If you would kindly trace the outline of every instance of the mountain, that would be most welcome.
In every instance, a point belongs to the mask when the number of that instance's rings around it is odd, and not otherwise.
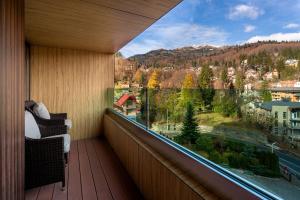
[[[280,42],[270,41],[268,42],[260,42],[248,44],[240,45],[218,47],[206,45],[204,46],[192,46],[174,49],[170,50],[162,49],[154,50],[144,54],[135,55],[127,59],[137,65],[135,66],[157,67],[155,68],[163,67],[186,68],[199,66],[204,63],[213,64],[217,62],[222,63],[230,61],[240,61],[242,54],[247,56],[259,53],[260,52],[265,52],[273,56],[275,56],[279,53],[284,49],[291,48],[300,48],[300,42]]]

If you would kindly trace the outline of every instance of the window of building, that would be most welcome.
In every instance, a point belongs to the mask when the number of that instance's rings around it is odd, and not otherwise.
[[[286,119],[286,114],[288,113],[284,112],[283,113],[283,119]]]
[[[276,110],[275,115],[276,120],[278,117],[278,112]]]
[[[283,120],[283,127],[286,127],[287,125],[286,120]]]

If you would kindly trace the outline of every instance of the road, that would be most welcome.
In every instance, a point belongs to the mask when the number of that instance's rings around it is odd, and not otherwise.
[[[282,165],[287,167],[290,173],[291,172],[293,174],[300,180],[300,158],[294,155],[288,153],[284,151],[276,150],[275,151],[275,152],[279,158],[279,163]]]

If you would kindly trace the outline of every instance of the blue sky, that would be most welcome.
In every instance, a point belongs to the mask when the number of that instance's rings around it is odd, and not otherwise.
[[[171,49],[195,45],[211,45],[220,46],[234,44],[240,44],[248,42],[254,42],[258,40],[300,40],[300,0],[229,0],[225,1],[221,0],[185,0],[177,6],[128,44],[121,49],[122,54],[127,57],[137,54],[141,54],[153,50],[162,48],[167,49]]]

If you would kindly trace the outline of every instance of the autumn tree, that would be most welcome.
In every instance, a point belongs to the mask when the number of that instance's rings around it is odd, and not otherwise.
[[[135,82],[141,85],[143,85],[144,81],[145,81],[145,77],[143,72],[141,70],[137,70],[134,77]]]
[[[192,103],[188,102],[186,106],[186,111],[183,123],[183,128],[182,126],[181,134],[175,137],[175,141],[181,144],[189,144],[187,145],[195,144],[197,139],[199,136],[198,125],[194,116],[194,109]]]
[[[154,70],[154,71],[151,75],[148,82],[147,87],[150,89],[155,89],[159,88],[158,74],[157,70]]]
[[[196,109],[198,111],[202,105],[201,97],[199,89],[197,88],[197,84],[192,74],[186,74],[186,75],[183,82],[181,91],[180,96],[179,106],[183,109],[185,108],[188,102],[191,102]]]

